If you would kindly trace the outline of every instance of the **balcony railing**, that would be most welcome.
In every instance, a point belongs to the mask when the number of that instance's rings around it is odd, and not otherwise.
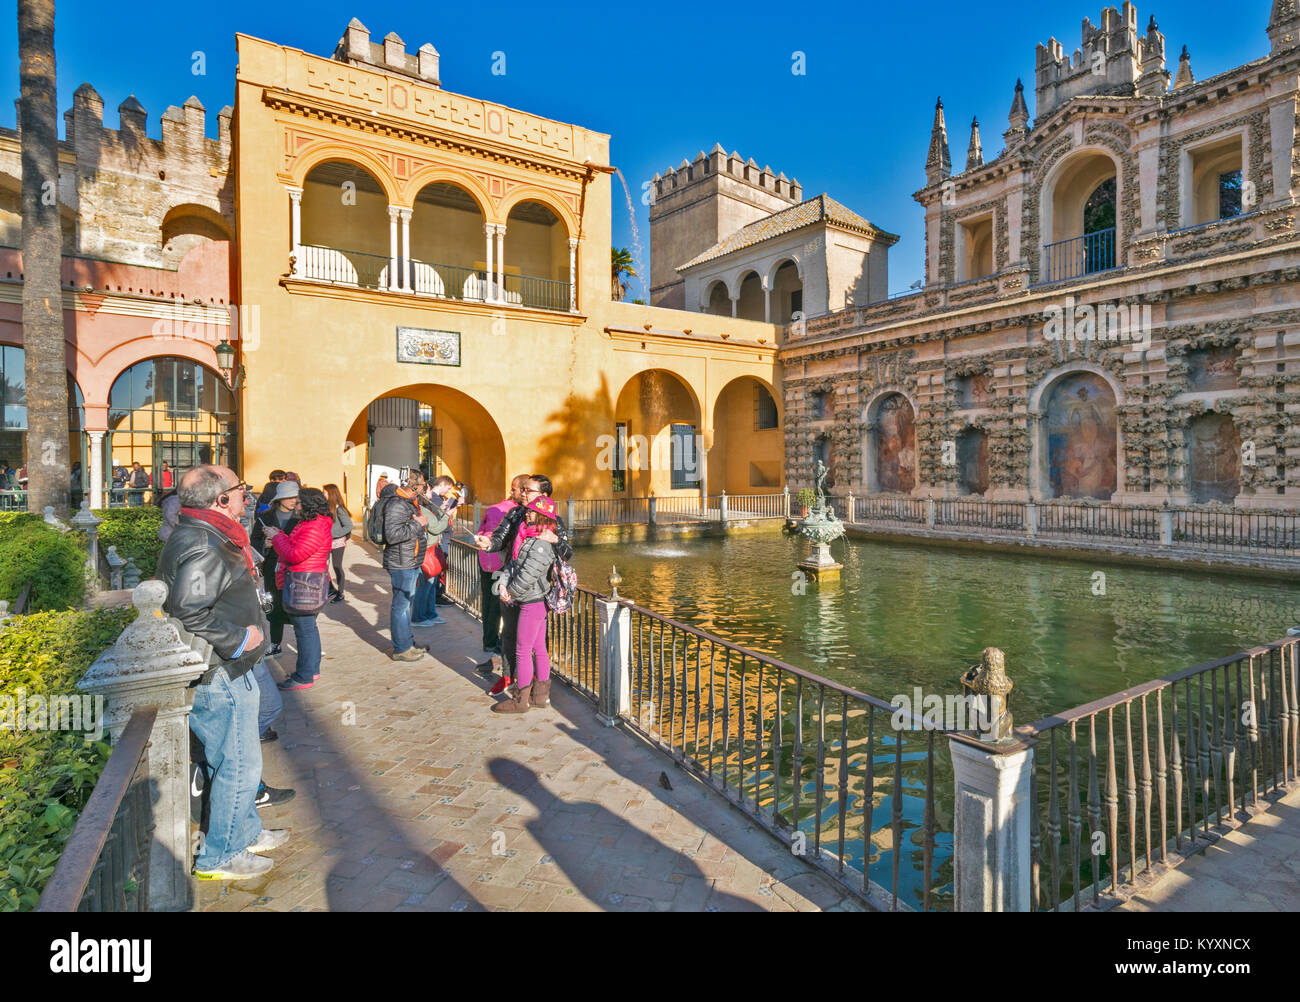
[[[495,281],[489,282],[484,270],[411,259],[407,263],[406,287],[418,295],[472,302],[496,302],[548,310],[568,311],[570,306],[570,283],[516,274],[506,274],[503,289],[499,292]],[[390,259],[385,256],[315,245],[302,245],[299,271],[302,277],[314,280],[378,290],[390,289],[389,267]]]
[[[1114,268],[1116,264],[1116,231],[1113,227],[1074,238],[1046,245],[1047,259],[1047,269],[1044,281],[1050,282],[1061,281]]]

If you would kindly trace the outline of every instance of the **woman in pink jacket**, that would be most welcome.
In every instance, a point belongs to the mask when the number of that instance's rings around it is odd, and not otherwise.
[[[327,499],[322,491],[314,488],[301,488],[295,514],[301,520],[288,535],[271,527],[265,527],[279,560],[276,570],[276,584],[285,598],[285,611],[294,628],[297,650],[296,671],[278,685],[281,690],[309,689],[319,677],[322,652],[316,617],[324,604],[328,588],[328,567],[333,523]],[[285,584],[293,574],[294,591],[286,593]],[[291,593],[296,600],[291,602]]]

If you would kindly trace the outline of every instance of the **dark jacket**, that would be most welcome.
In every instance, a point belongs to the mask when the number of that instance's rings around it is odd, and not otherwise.
[[[512,600],[520,605],[543,600],[550,591],[549,574],[555,559],[555,546],[539,537],[532,537],[524,541],[517,558],[510,563],[507,570],[506,588]]]
[[[354,524],[349,512],[340,504],[334,512],[332,519],[332,525],[331,538],[335,540],[342,538],[349,538],[353,531]]]
[[[278,591],[275,584],[278,561],[277,552],[267,539],[264,531],[265,527],[281,528],[275,514],[277,506],[273,505],[270,509],[255,516],[250,534],[250,542],[254,550],[263,556],[261,567],[264,581],[268,590]],[[295,513],[285,524],[282,531],[287,534],[292,532],[301,521]]]
[[[507,513],[494,531],[487,552],[504,552],[508,564],[514,538],[525,519],[527,509],[522,506],[516,506]],[[573,553],[565,523],[557,517],[556,535],[560,541],[554,545],[555,556],[566,562],[571,562]]]
[[[384,537],[383,566],[386,570],[407,570],[419,567],[422,563],[427,547],[425,528],[415,521],[417,509],[414,500],[397,495],[397,485],[389,483],[380,493],[376,503],[384,505],[383,514]]]
[[[218,530],[204,522],[182,514],[176,528],[169,537],[158,559],[157,575],[169,588],[164,610],[182,623],[186,630],[212,644],[212,668],[224,667],[232,681],[249,671],[264,654],[268,644],[269,624],[260,604],[256,579],[249,571],[241,550]],[[259,644],[247,646],[239,658],[232,655],[244,642],[248,626],[258,626],[263,638]],[[209,672],[201,681],[205,684],[211,680]]]

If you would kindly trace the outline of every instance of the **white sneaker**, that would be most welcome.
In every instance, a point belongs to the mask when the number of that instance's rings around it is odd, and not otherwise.
[[[289,840],[291,829],[271,829],[263,828],[257,840],[246,848],[249,853],[264,853],[279,847]]]
[[[219,867],[206,870],[195,868],[194,875],[198,880],[238,880],[247,879],[263,875],[273,867],[273,861],[264,857],[255,855],[248,851],[244,850]]]

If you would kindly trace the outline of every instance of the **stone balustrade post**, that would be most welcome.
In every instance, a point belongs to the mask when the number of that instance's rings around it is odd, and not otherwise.
[[[1037,535],[1039,522],[1039,515],[1037,503],[1032,500],[1026,503],[1025,510],[1025,522],[1027,535],[1032,538]]]
[[[620,602],[616,586],[623,580],[613,568],[609,580],[611,591],[609,598],[596,598],[599,626],[599,662],[600,676],[598,710],[597,717],[605,726],[614,726],[630,707],[630,610]]]
[[[96,592],[99,587],[98,538],[97,532],[102,520],[91,513],[88,501],[83,500],[80,505],[80,510],[69,520],[72,527],[82,532],[85,540],[87,555],[86,564],[90,586]]]
[[[474,531],[477,532],[479,527],[482,523],[482,506],[480,501],[473,502],[472,514],[474,527]]]
[[[85,693],[104,696],[103,722],[114,740],[118,738],[135,710],[151,706],[159,710],[145,753],[151,792],[153,829],[149,860],[149,911],[187,911],[195,901],[190,830],[190,741],[189,718],[193,691],[189,686],[209,668],[210,644],[187,633],[179,623],[162,612],[168,589],[161,581],[149,580],[138,586],[131,597],[139,613],[114,644],[97,658],[78,685]]]
[[[725,490],[720,494],[720,521],[725,529],[725,525],[728,520],[728,509],[727,496]]]
[[[954,909],[963,912],[1025,912],[1031,910],[1031,833],[1035,806],[1029,796],[1034,759],[1032,746],[1013,738],[1011,714],[1004,709],[1011,684],[1005,675],[1003,653],[995,648],[984,649],[980,665],[970,669],[961,679],[976,727],[972,732],[948,734],[954,773]]]
[[[1173,512],[1169,510],[1160,511],[1160,545],[1165,546],[1171,546],[1173,542]]]
[[[790,492],[787,484],[783,488],[783,515],[786,520],[789,520],[791,516]]]
[[[110,590],[121,590],[123,586],[123,570],[127,561],[118,555],[115,545],[109,545],[106,555],[106,559],[110,572]]]
[[[655,525],[657,518],[657,498],[652,495],[648,499],[648,525]]]
[[[567,504],[567,525],[571,528],[576,525],[576,502],[570,494]]]
[[[847,494],[846,503],[846,516],[845,521],[852,523],[855,521],[855,498],[852,492]]]
[[[931,498],[927,498],[926,517],[926,524],[928,529],[934,529],[936,525],[936,504],[935,500]]]

